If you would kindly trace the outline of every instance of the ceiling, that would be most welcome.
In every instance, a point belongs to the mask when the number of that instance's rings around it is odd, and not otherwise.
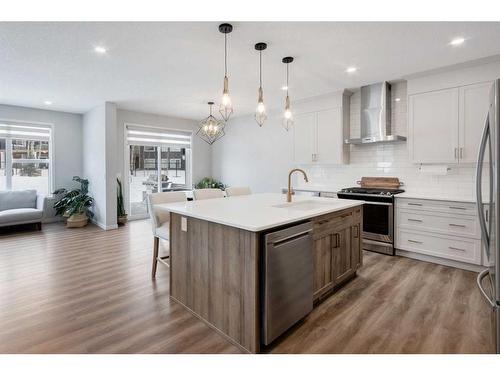
[[[50,23],[0,23],[0,103],[83,113],[105,101],[115,102],[121,108],[200,120],[207,114],[206,101],[220,99],[223,82],[223,35],[218,32],[218,22],[106,23],[84,23],[80,22]],[[254,43],[263,41],[268,43],[268,48],[263,54],[264,99],[269,107],[281,106],[283,100],[284,68],[280,58],[290,55],[296,57],[290,68],[290,95],[292,99],[300,99],[384,80],[396,80],[411,74],[500,54],[500,22],[487,23],[471,22],[408,23],[330,22],[233,22],[234,29],[228,38],[228,63],[231,95],[235,116],[253,113],[256,104],[258,81],[258,54],[254,49]],[[467,39],[463,45],[455,47],[448,43],[458,35]],[[105,46],[107,51],[103,56],[94,52],[94,46]],[[346,73],[346,67],[355,66],[360,70],[353,74]],[[44,105],[44,101],[54,102],[50,106]]]

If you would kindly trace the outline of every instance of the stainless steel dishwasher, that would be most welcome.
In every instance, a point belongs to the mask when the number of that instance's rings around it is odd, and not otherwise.
[[[263,314],[263,342],[266,346],[306,315],[313,310],[313,265],[312,242],[312,224],[308,222],[274,232],[265,235],[264,261]]]

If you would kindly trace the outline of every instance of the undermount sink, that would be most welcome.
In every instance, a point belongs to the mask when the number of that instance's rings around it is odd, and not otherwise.
[[[302,210],[304,211],[317,209],[324,208],[327,206],[333,206],[337,204],[332,201],[333,202],[322,202],[311,200],[307,200],[303,201],[291,202],[277,205],[273,205],[272,207],[279,208],[291,209],[296,210]]]

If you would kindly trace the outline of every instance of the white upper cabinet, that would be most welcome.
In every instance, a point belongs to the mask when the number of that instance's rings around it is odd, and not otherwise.
[[[490,82],[465,86],[460,88],[460,102],[459,125],[459,152],[460,162],[469,163],[477,162],[478,149],[489,103],[489,93],[491,86]]]
[[[458,126],[459,90],[454,88],[409,96],[409,140],[410,160],[415,163],[453,163],[457,161],[458,153]]]
[[[315,155],[316,153],[315,161],[319,163],[338,164],[342,164],[346,162],[345,155],[344,136],[342,118],[342,108],[336,108],[330,110],[322,111],[317,113],[316,149]]]
[[[408,99],[409,143],[410,160],[415,163],[471,163],[476,161],[478,147],[488,106],[488,96],[491,83],[487,82],[448,89],[409,95]]]
[[[315,151],[316,113],[304,113],[295,115],[293,130],[294,132],[294,162],[300,164],[306,164],[312,161]]]
[[[295,114],[294,133],[294,162],[297,164],[341,164],[348,163],[348,145],[344,145],[344,140],[348,135],[349,120],[348,111],[348,105],[349,97],[346,95],[336,103],[339,107],[329,108],[323,105],[316,110],[308,106],[308,112]]]

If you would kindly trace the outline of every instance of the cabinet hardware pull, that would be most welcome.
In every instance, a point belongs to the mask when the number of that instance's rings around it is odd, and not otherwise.
[[[455,227],[459,227],[464,228],[466,227],[466,225],[462,225],[450,223],[449,226]]]
[[[414,240],[408,239],[407,241],[411,243],[421,244],[424,243],[420,241],[416,241]]]
[[[463,159],[463,149],[464,148],[460,147],[460,159]]]
[[[409,218],[406,220],[416,222],[423,222],[423,220],[417,219],[413,219]]]
[[[359,236],[359,228],[356,224],[356,226],[354,226],[354,233],[355,231],[354,235],[354,238],[358,238]]]
[[[328,218],[327,220],[322,220],[317,223],[320,225],[321,225],[325,224],[329,222]]]
[[[448,207],[451,209],[464,210],[468,209],[464,207],[451,206]]]
[[[341,215],[340,218],[345,218],[352,215],[348,214],[343,214],[345,215]]]
[[[466,252],[465,251],[467,250],[463,249],[454,247],[450,246],[449,245],[449,249],[460,251]]]
[[[338,248],[340,245],[340,237],[339,233],[336,233],[334,234],[335,238],[335,248]]]
[[[490,221],[489,220],[489,210],[487,209],[485,210],[486,222]]]
[[[408,205],[417,206],[422,206],[422,204],[420,203],[407,203]]]
[[[455,146],[454,151],[454,159],[457,159],[457,149]]]

